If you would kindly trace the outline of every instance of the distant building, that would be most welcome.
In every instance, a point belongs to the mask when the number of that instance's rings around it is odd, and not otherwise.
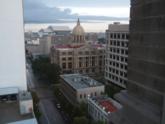
[[[55,44],[62,44],[67,42],[68,44],[71,39],[71,30],[66,26],[49,26],[49,27],[45,29],[41,29],[40,31],[36,33],[37,32],[26,32],[25,34],[25,38],[26,48],[27,52],[35,57],[38,56],[49,56],[50,52],[51,46]]]
[[[64,26],[49,26],[49,27],[45,29],[41,29],[39,32],[40,37],[47,36],[52,36],[50,35],[54,36],[52,35],[61,36],[65,36],[70,35],[71,31],[69,28],[70,27]]]
[[[123,106],[116,101],[111,98],[105,96],[101,96],[99,97],[89,97],[88,100],[88,113],[92,118],[95,121],[101,121],[105,123],[103,124],[113,124],[111,120],[111,115],[115,113],[121,109],[122,107]]]
[[[69,74],[65,75],[61,75],[61,86],[60,88],[65,97],[74,105],[75,105],[81,102],[87,102],[87,99],[90,95],[91,97],[94,96],[99,96],[103,94],[104,92],[104,85],[89,77],[81,75],[82,74]]]
[[[98,74],[103,73],[104,69],[105,57],[105,46],[98,44],[87,44],[85,38],[85,32],[83,28],[80,24],[80,21],[78,20],[77,24],[73,30],[72,35],[72,42],[69,44],[64,44],[56,45],[52,46],[51,51],[51,62],[60,65],[61,68],[64,73],[77,73],[88,74],[92,75],[98,73]]]
[[[50,55],[50,51],[52,43],[51,43],[52,41],[51,36],[46,36],[42,37],[40,39],[40,37],[32,39],[26,40],[25,43],[26,41],[26,46],[25,46],[27,51],[29,51],[27,52],[35,57],[36,56],[48,56]]]
[[[124,88],[126,87],[127,77],[127,71],[128,61],[127,63],[128,56],[128,52],[129,34],[129,25],[125,24],[115,23],[109,25],[109,29],[106,32],[107,37],[106,54],[105,71],[105,79],[106,79],[108,83],[112,83]]]

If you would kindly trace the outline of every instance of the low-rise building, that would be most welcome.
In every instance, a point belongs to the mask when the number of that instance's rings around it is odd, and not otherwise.
[[[123,105],[121,105],[117,102],[111,98],[105,96],[101,96],[99,97],[89,97],[88,100],[88,112],[90,116],[91,116],[94,121],[101,121],[105,123],[106,124],[114,124],[111,121],[111,115],[116,112],[123,107],[121,106]]]
[[[63,94],[68,100],[69,101],[74,105],[75,105],[81,102],[86,102],[87,98],[90,96],[101,96],[104,92],[104,87],[105,89],[104,85],[93,79],[87,76],[84,76],[80,74],[68,74],[64,75],[61,75],[61,80],[62,78],[61,84],[61,88],[60,86],[61,91]]]

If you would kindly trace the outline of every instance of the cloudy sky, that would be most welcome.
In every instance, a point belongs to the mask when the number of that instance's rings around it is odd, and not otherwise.
[[[129,1],[131,0],[24,0],[24,9],[25,21],[39,21],[37,20],[44,21],[53,21],[56,19],[65,19],[65,18],[69,19],[78,18],[76,17],[96,19],[96,17],[101,18],[104,16],[105,17],[118,17],[122,18],[129,17]]]

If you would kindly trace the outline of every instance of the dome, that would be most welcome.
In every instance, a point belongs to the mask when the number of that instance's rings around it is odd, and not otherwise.
[[[80,22],[78,18],[77,24],[74,28],[72,32],[73,35],[79,35],[80,36],[85,34],[85,32],[83,28],[80,24]]]

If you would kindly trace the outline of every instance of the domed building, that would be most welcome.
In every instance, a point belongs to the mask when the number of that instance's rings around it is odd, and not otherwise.
[[[54,63],[59,65],[64,73],[76,73],[92,75],[103,73],[104,69],[105,57],[105,46],[98,44],[90,44],[86,43],[85,36],[85,32],[83,27],[81,26],[79,18],[76,25],[73,29],[72,34],[72,43],[70,43],[70,45],[68,40],[68,44],[64,44],[56,45],[52,46],[51,51],[51,56],[50,54],[51,59],[51,63]]]
[[[85,42],[85,32],[83,28],[80,24],[80,20],[78,18],[77,24],[73,29],[72,33],[73,37],[73,43],[78,44],[76,45],[80,44],[84,44]]]

